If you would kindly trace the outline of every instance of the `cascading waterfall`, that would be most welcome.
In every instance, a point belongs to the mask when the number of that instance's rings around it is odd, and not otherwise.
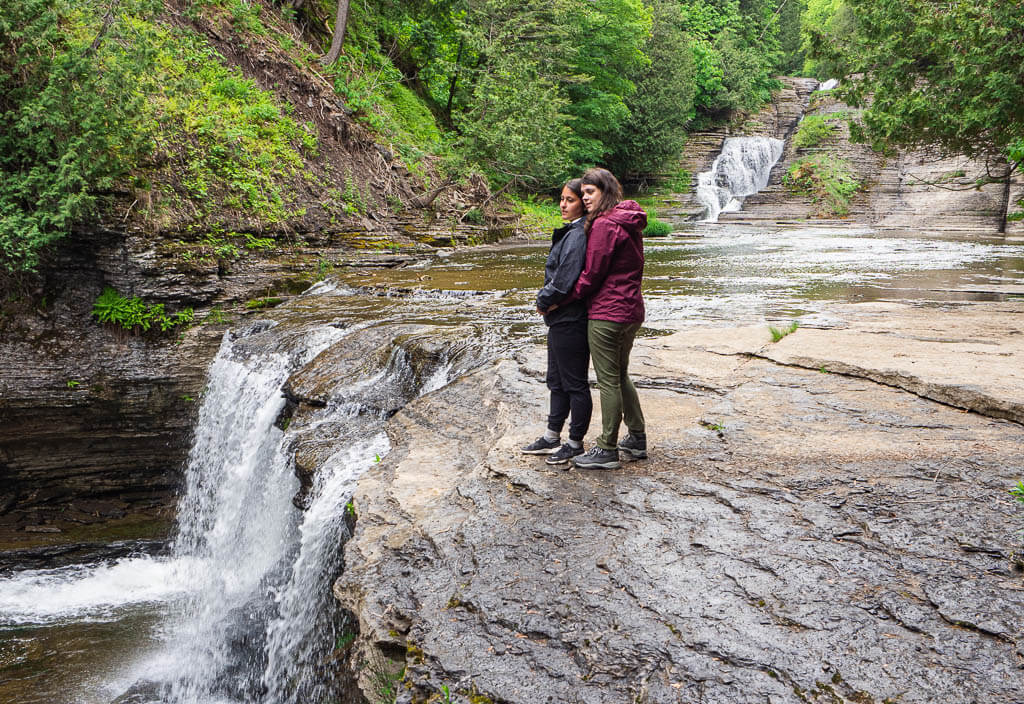
[[[454,375],[479,361],[463,338],[415,359],[403,345],[394,344],[378,370],[361,372],[333,387],[327,407],[308,411],[302,423],[279,423],[287,403],[281,391],[287,379],[323,351],[370,324],[278,330],[264,320],[239,333],[227,334],[211,366],[187,467],[176,539],[168,556],[138,556],[99,566],[28,572],[0,580],[0,606],[10,622],[44,623],[115,616],[124,609],[151,602],[163,615],[155,645],[102,686],[111,699],[128,690],[127,700],[137,704],[294,704],[338,699],[333,673],[324,670],[344,622],[330,589],[341,568],[341,546],[349,536],[344,511],[360,475],[373,468],[391,449],[384,428],[389,416],[415,396],[443,387]],[[305,441],[325,443],[331,453],[319,462],[301,511],[292,503],[301,486],[295,472],[295,447]]]
[[[309,433],[318,425],[342,423],[357,427],[356,434],[319,467],[303,513],[296,510],[291,501],[299,487],[290,450],[294,438],[274,426],[285,401],[279,391],[288,374],[335,339],[305,350],[297,362],[277,353],[258,355],[239,361],[228,340],[211,368],[209,388],[200,417],[187,473],[187,491],[180,510],[181,533],[174,550],[174,559],[190,566],[193,591],[186,609],[168,635],[168,650],[155,656],[142,668],[146,679],[162,683],[162,697],[176,704],[251,701],[273,704],[330,700],[332,681],[317,668],[334,645],[338,623],[330,587],[340,568],[340,546],[348,536],[343,511],[358,478],[391,449],[382,428],[389,409],[403,404],[411,396],[448,382],[444,364],[416,389],[415,375],[404,350],[396,346],[382,370],[337,392],[336,399],[301,431]],[[361,395],[370,388],[391,397],[383,408],[365,404]]]
[[[766,186],[772,168],[782,155],[785,143],[778,139],[763,137],[731,137],[724,141],[721,153],[714,161],[709,171],[698,174],[697,198],[705,207],[705,221],[716,222],[721,212],[738,211],[746,197],[758,192]]]

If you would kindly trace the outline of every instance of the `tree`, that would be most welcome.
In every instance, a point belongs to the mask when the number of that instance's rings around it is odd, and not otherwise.
[[[138,35],[142,30],[132,18],[148,16],[157,9],[153,2],[127,0],[113,5],[47,0],[0,1],[0,266],[10,271],[33,271],[44,247],[66,235],[74,224],[96,213],[99,194],[109,189],[152,149],[151,134],[139,125],[145,106],[144,87],[153,73],[152,38]]]
[[[327,54],[321,58],[322,65],[329,65],[336,61],[340,55],[343,47],[349,10],[349,0],[338,0],[336,11],[336,19],[333,33],[331,46]]]
[[[631,115],[618,129],[609,163],[613,171],[623,176],[629,173],[655,171],[679,155],[685,142],[687,125],[694,115],[694,60],[689,38],[682,29],[682,17],[678,3],[671,0],[655,0],[652,5],[653,21],[652,32],[643,49],[650,61],[632,77],[637,90],[624,100]]]

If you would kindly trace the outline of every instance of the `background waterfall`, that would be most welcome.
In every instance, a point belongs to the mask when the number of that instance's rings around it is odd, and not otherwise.
[[[745,198],[763,189],[767,184],[771,170],[783,153],[784,142],[778,139],[763,137],[731,137],[724,141],[721,153],[714,161],[709,171],[698,174],[697,198],[705,207],[704,221],[716,222],[721,212],[736,211],[740,209]]]

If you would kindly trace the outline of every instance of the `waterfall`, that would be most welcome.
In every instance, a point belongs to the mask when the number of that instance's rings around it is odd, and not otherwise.
[[[721,212],[738,211],[746,197],[757,192],[766,186],[772,168],[781,156],[784,148],[784,142],[778,139],[762,137],[732,137],[725,140],[720,154],[714,161],[709,171],[698,174],[697,198],[705,207],[705,221],[716,222]]]

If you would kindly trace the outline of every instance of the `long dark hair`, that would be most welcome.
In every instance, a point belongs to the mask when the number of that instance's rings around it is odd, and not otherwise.
[[[568,188],[570,190],[582,201],[582,188],[583,182],[582,178],[575,178],[568,181],[564,184],[564,188]]]
[[[605,169],[597,167],[587,170],[581,179],[582,185],[594,185],[601,191],[601,199],[587,211],[586,231],[588,235],[594,221],[601,215],[615,207],[623,198],[622,186],[613,174]]]

